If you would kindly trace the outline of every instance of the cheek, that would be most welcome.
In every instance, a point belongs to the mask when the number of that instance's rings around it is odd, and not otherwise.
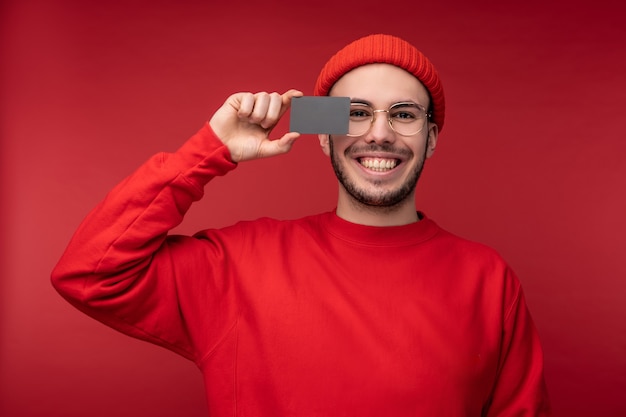
[[[328,155],[332,156],[332,153],[339,158],[343,158],[353,147],[358,146],[365,146],[361,139],[345,136],[340,135],[334,136],[329,135],[328,145],[324,151]]]

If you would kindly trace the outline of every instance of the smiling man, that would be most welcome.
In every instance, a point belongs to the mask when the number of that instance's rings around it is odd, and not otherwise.
[[[434,123],[429,123],[430,114],[427,110],[430,102],[428,91],[415,76],[400,68],[389,64],[377,63],[358,67],[343,75],[331,88],[329,95],[350,97],[352,101],[348,136],[331,138],[327,135],[321,136],[320,140],[325,153],[331,157],[332,164],[340,184],[337,215],[356,223],[381,226],[408,224],[418,220],[414,202],[415,188],[426,159],[433,154],[437,142],[438,126]]]
[[[292,131],[273,141],[268,136],[300,91],[292,90],[285,93],[238,93],[228,98],[207,124],[173,154],[157,154],[116,187],[80,226],[52,275],[54,285],[67,300],[89,315],[129,335],[164,346],[194,361],[204,374],[209,410],[211,416],[549,416],[540,343],[517,278],[504,261],[490,248],[457,237],[445,231],[415,207],[415,188],[426,159],[433,155],[445,117],[444,98],[440,80],[431,62],[409,43],[390,35],[373,35],[355,41],[334,55],[321,71],[314,93],[351,98],[348,134],[319,136],[322,151],[329,156],[340,185],[336,210],[286,222],[266,218],[203,231],[193,236],[175,236],[167,233],[180,223],[192,203],[202,197],[204,185],[245,161],[287,153],[299,135]]]

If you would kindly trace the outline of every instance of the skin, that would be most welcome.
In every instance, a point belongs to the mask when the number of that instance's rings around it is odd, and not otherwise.
[[[368,133],[359,137],[319,135],[320,143],[325,154],[330,157],[339,181],[339,190],[337,210],[338,216],[355,223],[377,226],[387,226],[407,224],[419,220],[415,204],[415,187],[426,159],[433,155],[437,142],[438,130],[435,124],[427,123],[419,134],[408,137],[399,135],[391,129],[384,114],[379,114]],[[427,90],[414,76],[400,68],[386,64],[370,64],[352,70],[339,79],[330,91],[330,96],[345,96],[370,102],[374,109],[385,109],[396,102],[411,101],[428,108],[429,98]],[[369,159],[397,164],[392,169],[380,170],[364,166],[361,162]]]
[[[436,124],[427,123],[421,132],[411,137],[400,136],[391,129],[385,117],[378,117],[367,135],[356,137],[319,135],[322,151],[329,157],[338,176],[339,188],[337,215],[350,222],[375,226],[387,226],[407,224],[418,220],[415,204],[415,187],[425,160],[433,155],[437,141],[438,131]],[[275,156],[288,152],[300,135],[293,131],[273,140],[270,137],[271,131],[289,108],[293,97],[303,96],[302,91],[290,90],[282,94],[261,92],[257,93],[237,93],[229,97],[208,122],[215,133],[229,150],[233,161],[237,163],[249,160]],[[392,104],[402,101],[412,101],[428,108],[429,98],[427,91],[415,77],[400,68],[385,64],[370,64],[352,70],[339,79],[331,90],[330,95],[356,98],[368,101],[376,109],[386,109]],[[398,163],[392,169],[380,170],[365,167],[359,162],[365,159],[392,160]]]
[[[291,98],[304,95],[299,90],[289,90],[283,94],[260,92],[255,94],[247,92],[232,94],[210,119],[209,124],[217,136],[225,145],[229,149],[232,161],[237,163],[245,161],[279,155],[289,151],[300,134],[296,132],[290,132],[273,141],[269,136],[272,130],[291,105]]]

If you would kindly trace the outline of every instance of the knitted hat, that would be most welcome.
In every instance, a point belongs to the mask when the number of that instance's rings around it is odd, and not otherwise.
[[[314,95],[321,96],[327,95],[332,87],[344,74],[357,67],[368,64],[377,63],[385,63],[394,65],[403,69],[415,76],[424,86],[430,94],[432,110],[432,119],[441,132],[443,127],[445,115],[445,101],[443,89],[438,73],[430,61],[416,48],[402,39],[390,35],[380,34],[374,34],[359,39],[346,46],[338,52],[326,63],[318,77],[314,90]]]

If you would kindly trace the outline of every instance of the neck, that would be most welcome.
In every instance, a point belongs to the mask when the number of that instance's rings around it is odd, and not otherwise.
[[[415,203],[414,192],[400,203],[392,206],[374,206],[366,205],[343,193],[340,190],[336,214],[341,218],[352,223],[373,226],[398,226],[413,223],[419,221]]]

